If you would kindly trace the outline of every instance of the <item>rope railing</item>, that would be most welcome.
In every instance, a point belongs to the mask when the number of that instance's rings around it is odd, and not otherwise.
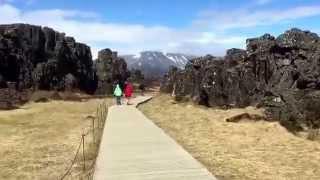
[[[70,172],[72,168],[75,163],[77,157],[79,153],[82,143],[82,138],[81,140],[78,147],[75,155],[70,166],[69,166],[64,174],[61,178],[61,180],[63,180]]]
[[[102,136],[106,118],[107,116],[108,108],[108,104],[105,99],[103,102],[99,104],[96,112],[96,116],[91,118],[92,120],[92,127],[86,132],[82,133],[81,138],[80,136],[80,141],[75,152],[76,152],[73,159],[72,159],[71,163],[60,178],[58,179],[63,180],[70,176],[75,177],[79,179],[92,179],[96,160]],[[79,164],[80,166],[82,162],[82,172],[76,169],[77,173],[78,174],[73,174],[74,169],[78,162],[79,160]],[[91,160],[91,164],[88,163],[90,163],[89,158],[86,157],[86,153],[87,153],[94,151],[93,152],[93,160]],[[92,143],[88,145],[89,141],[89,139],[85,139],[90,136],[88,135],[92,135]]]

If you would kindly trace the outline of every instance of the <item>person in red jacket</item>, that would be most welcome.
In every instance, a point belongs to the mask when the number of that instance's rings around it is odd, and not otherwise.
[[[128,80],[125,85],[124,93],[125,97],[127,100],[127,105],[131,105],[130,100],[132,96],[133,92],[133,86]]]

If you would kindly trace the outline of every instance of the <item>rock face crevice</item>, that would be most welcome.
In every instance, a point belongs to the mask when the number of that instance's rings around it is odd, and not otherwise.
[[[270,119],[278,120],[289,129],[294,130],[304,130],[310,128],[320,128],[320,39],[317,34],[297,29],[292,29],[277,37],[277,38],[267,34],[257,38],[247,39],[247,50],[237,49],[231,49],[227,51],[226,55],[222,60],[211,56],[193,59],[186,66],[184,70],[179,70],[176,68],[171,68],[168,74],[164,77],[161,88],[163,92],[171,93],[175,96],[177,100],[190,99],[200,104],[209,106],[242,107],[253,105],[266,108],[266,112]]]
[[[66,36],[64,33],[60,33],[50,28],[24,24],[13,24],[9,25],[0,25],[0,88],[6,88],[6,82],[15,82],[17,90],[21,90],[30,88],[48,90],[65,90],[66,88],[73,87],[92,94],[96,89],[97,79],[93,68],[93,64],[90,47],[84,44],[76,42],[74,38]]]
[[[127,70],[127,65],[124,59],[119,57],[118,58],[117,52],[114,52],[109,49],[104,49],[98,52],[98,58],[95,62],[95,68],[97,73],[98,79],[98,86],[96,92],[96,94],[112,94],[113,92],[114,83],[119,83],[121,88],[123,88],[125,81],[130,77],[130,73],[128,69]]]

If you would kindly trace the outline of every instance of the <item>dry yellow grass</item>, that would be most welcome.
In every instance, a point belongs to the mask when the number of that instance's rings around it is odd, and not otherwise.
[[[292,134],[276,122],[270,122],[260,121],[256,122],[244,121],[237,123],[231,123],[225,122],[225,118],[241,113],[246,112],[258,114],[263,112],[251,107],[244,109],[221,110],[215,109],[210,109],[186,103],[180,104],[175,104],[168,95],[160,95],[139,108],[160,127],[164,130],[179,143],[197,159],[203,163],[210,171],[220,179],[225,180],[320,180],[320,143],[311,141],[297,137]]]
[[[0,111],[0,137],[1,141],[0,146],[0,179],[18,179],[29,180],[40,179],[42,180],[59,179],[71,162],[77,147],[80,141],[81,134],[91,128],[92,120],[87,116],[95,116],[96,108],[103,100],[101,99],[91,99],[85,102],[57,101],[53,101],[45,103],[31,103],[24,105],[21,109],[10,111]],[[93,152],[85,152],[89,161],[93,160],[94,156]],[[73,171],[81,172],[80,158]],[[85,142],[87,147],[92,142],[92,138],[88,137]]]

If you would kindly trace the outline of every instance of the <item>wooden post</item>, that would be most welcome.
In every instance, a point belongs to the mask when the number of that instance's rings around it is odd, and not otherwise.
[[[99,120],[98,114],[99,116],[98,109],[100,108],[97,108],[96,113],[96,119],[98,120],[97,124],[99,129]]]
[[[92,118],[92,126],[93,140],[94,145],[96,143],[95,140],[95,122],[94,124],[95,118]]]
[[[99,106],[99,130],[101,127],[101,103]]]
[[[102,104],[100,107],[100,111],[101,125],[101,129],[102,127],[103,117]]]
[[[83,146],[82,150],[83,150],[83,171],[85,172],[86,169],[85,164],[85,151],[84,150],[85,150],[84,146],[85,148],[85,140],[84,142],[85,137],[84,139],[85,135],[83,133],[82,135],[82,140]]]

